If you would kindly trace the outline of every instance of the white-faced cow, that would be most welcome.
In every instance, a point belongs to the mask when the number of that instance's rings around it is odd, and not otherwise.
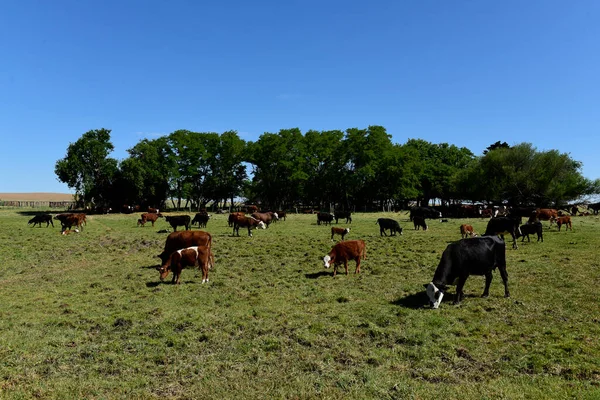
[[[506,247],[505,242],[496,236],[486,236],[468,239],[462,239],[457,242],[449,244],[443,253],[432,280],[429,284],[424,284],[432,308],[438,308],[441,302],[448,285],[456,285],[454,304],[459,304],[464,295],[463,288],[467,279],[471,275],[485,276],[485,287],[482,297],[487,297],[492,279],[492,271],[498,267],[504,284],[505,292],[505,297],[509,297],[508,278],[506,267],[505,251]]]
[[[350,228],[344,228],[332,227],[331,230],[331,240],[334,241],[334,236],[337,235],[341,236],[341,240],[344,240],[346,233],[347,235],[350,231]]]
[[[356,266],[355,273],[360,273],[360,266],[361,258],[366,260],[366,246],[364,240],[352,240],[350,241],[344,241],[337,243],[323,259],[324,267],[329,268],[333,263],[333,276],[336,276],[338,265],[344,263],[346,275],[348,275],[348,260],[356,260]]]
[[[231,214],[233,217],[233,231],[232,236],[239,235],[239,227],[246,227],[248,230],[248,236],[252,237],[252,230],[257,228],[262,229],[266,229],[265,223],[259,220],[252,217],[248,217],[241,215]]]
[[[333,214],[324,212],[320,212],[318,213],[317,214],[317,225],[321,225],[321,223],[324,223],[325,225],[329,224],[329,226],[335,217]]]
[[[208,272],[213,264],[213,255],[209,246],[193,246],[182,249],[176,251],[171,254],[166,262],[159,269],[161,282],[167,277],[171,270],[173,272],[172,283],[180,284],[180,278],[183,268],[197,266],[202,272],[202,283],[206,283],[209,281],[208,276]]]
[[[468,224],[461,224],[460,227],[461,236],[463,239],[469,237],[476,237],[477,235],[474,230],[472,226]]]
[[[273,212],[255,212],[251,214],[253,218],[263,222],[267,228],[268,228],[271,223],[277,221],[279,218],[277,213]]]

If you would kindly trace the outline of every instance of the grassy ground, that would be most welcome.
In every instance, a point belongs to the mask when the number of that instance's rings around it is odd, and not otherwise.
[[[327,226],[317,226],[315,215],[290,215],[286,221],[254,233],[254,237],[232,237],[224,215],[215,215],[206,229],[213,234],[216,266],[210,273],[210,284],[201,284],[201,275],[195,270],[184,270],[180,286],[160,282],[155,268],[166,237],[167,222],[160,220],[155,227],[136,228],[137,214],[89,216],[83,233],[61,236],[57,228],[28,228],[29,217],[16,210],[0,210],[0,363],[0,398],[281,398],[486,399],[600,398],[600,315],[597,289],[600,285],[600,220],[596,217],[575,217],[572,232],[558,232],[544,223],[544,243],[526,242],[507,254],[511,298],[505,300],[500,277],[496,271],[489,298],[481,299],[484,277],[470,277],[465,287],[466,298],[460,306],[451,305],[449,294],[438,310],[428,310],[423,284],[429,282],[446,244],[460,238],[458,227],[467,220],[431,221],[429,231],[413,231],[405,214],[356,214],[347,239],[365,239],[368,259],[363,262],[361,274],[331,276],[320,260],[332,246]],[[381,238],[375,220],[382,215],[399,219],[405,235]],[[469,220],[478,232],[484,231],[486,220]]]

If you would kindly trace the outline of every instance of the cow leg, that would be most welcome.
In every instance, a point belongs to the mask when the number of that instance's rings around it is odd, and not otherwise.
[[[499,266],[498,268],[500,272],[503,282],[505,289],[505,297],[510,297],[508,286],[508,275],[505,266]]]
[[[513,239],[513,249],[518,249],[517,240],[516,242],[516,237],[515,235],[511,233],[511,235]]]
[[[489,288],[491,284],[493,277],[491,270],[490,272],[486,273],[485,276],[485,286],[484,291],[481,297],[485,298],[489,296]]]
[[[347,258],[344,262],[345,270],[346,275],[348,275],[348,262]]]
[[[357,263],[356,267],[355,274],[360,273],[360,265],[361,259],[360,254],[356,259],[356,263]]]
[[[251,228],[251,226],[248,226],[248,233],[249,237],[252,237]]]
[[[467,276],[460,276],[456,288],[456,290],[454,304],[458,304],[460,303],[464,296],[463,289],[465,283],[467,279]]]

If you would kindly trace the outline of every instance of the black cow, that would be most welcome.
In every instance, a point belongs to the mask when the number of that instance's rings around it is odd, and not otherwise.
[[[47,225],[47,228],[50,224],[54,227],[52,219],[52,215],[48,214],[39,214],[41,215],[36,215],[31,219],[28,221],[28,225],[33,223],[33,227],[35,227],[37,223],[41,229],[41,225],[44,221]]]
[[[334,215],[330,213],[320,212],[317,215],[317,225],[319,225],[322,223],[326,224],[325,225],[329,224],[330,225],[334,218]]]
[[[339,219],[343,219],[344,218],[346,219],[346,223],[352,223],[351,211],[335,211],[334,213],[334,217],[337,225]]]
[[[520,226],[519,228],[520,232],[519,232],[516,237],[523,236],[522,243],[525,239],[526,236],[529,243],[530,241],[529,235],[537,234],[537,241],[543,241],[543,228],[541,222],[535,222],[533,223],[528,223]]]
[[[599,213],[600,207],[600,202],[596,202],[598,203],[594,203],[588,204],[588,209],[592,210],[594,215],[596,215]]]
[[[419,230],[419,228],[423,228],[424,231],[426,231],[428,227],[426,223],[426,222],[425,218],[418,216],[413,216],[413,222],[415,230]]]
[[[397,231],[401,236],[402,234],[402,229],[397,221],[389,218],[379,218],[376,222],[376,224],[379,224],[380,230],[380,236],[387,235],[385,232],[386,228],[390,230],[390,236],[395,236]]]
[[[521,217],[509,217],[501,217],[491,218],[488,223],[484,236],[495,235],[500,235],[504,240],[504,234],[511,234],[513,241],[513,250],[518,248],[516,239],[518,234],[520,236],[519,227]]]
[[[177,226],[184,226],[186,230],[189,230],[190,223],[191,217],[188,215],[178,215],[176,216],[166,216],[165,219],[172,227],[175,231],[177,230]]]
[[[410,220],[412,221],[415,216],[416,216],[429,219],[433,219],[442,218],[442,214],[440,211],[433,209],[435,208],[423,207],[412,207],[410,210]]]
[[[199,228],[207,227],[207,223],[211,216],[205,212],[198,212],[194,217],[191,222],[191,225],[198,224]]]
[[[454,303],[458,304],[464,296],[463,288],[467,278],[471,275],[485,276],[485,287],[482,297],[487,297],[492,279],[492,271],[498,267],[505,287],[505,297],[509,297],[508,282],[508,275],[506,270],[505,243],[496,236],[485,236],[475,238],[465,239],[449,244],[443,253],[432,281],[425,285],[430,302],[431,308],[438,308],[441,302],[448,285],[456,285]]]

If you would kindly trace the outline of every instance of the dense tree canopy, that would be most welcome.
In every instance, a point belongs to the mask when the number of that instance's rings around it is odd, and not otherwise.
[[[352,128],[345,130],[320,131],[310,130],[304,134],[298,129],[283,129],[276,133],[264,133],[254,142],[244,142],[234,130],[220,133],[179,130],[155,140],[143,139],[128,151],[129,157],[119,162],[108,157],[113,148],[110,139],[110,130],[103,129],[86,132],[76,143],[69,145],[66,157],[56,162],[56,173],[59,179],[75,189],[84,201],[96,205],[136,204],[162,206],[167,198],[173,199],[178,206],[203,207],[210,202],[232,203],[240,196],[265,208],[287,208],[302,206],[327,210],[332,208],[362,210],[405,206],[410,200],[428,205],[433,198],[444,204],[463,202],[507,203],[525,205],[558,206],[587,195],[600,193],[600,180],[591,181],[581,175],[581,163],[556,150],[538,152],[529,142],[512,146],[500,141],[489,146],[481,156],[476,156],[468,149],[445,143],[431,143],[421,139],[410,139],[404,144],[395,144],[383,126],[370,126],[366,129]]]

